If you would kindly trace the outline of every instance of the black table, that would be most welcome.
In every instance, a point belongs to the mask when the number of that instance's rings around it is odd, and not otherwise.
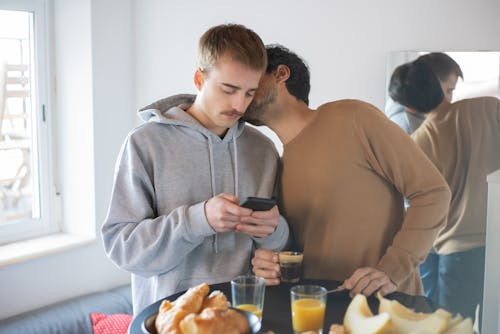
[[[265,298],[262,322],[262,327],[259,333],[264,333],[269,330],[273,331],[277,334],[284,334],[293,333],[291,318],[290,295],[290,289],[294,284],[287,284],[283,283],[277,286],[266,286]],[[324,325],[324,333],[328,333],[330,325],[334,323],[342,324],[345,312],[351,300],[347,291],[333,293],[328,295]],[[422,296],[411,296],[400,292],[396,292],[386,296],[386,298],[398,300],[402,304],[419,312],[431,313],[437,308],[431,301]],[[129,334],[140,334],[149,333],[143,330],[143,324],[147,319],[156,314],[160,305],[163,300],[159,300],[146,308],[138,315],[134,318],[129,328]],[[306,279],[297,284],[314,284],[323,286],[328,290],[336,288],[342,282],[327,280],[314,280]],[[229,281],[225,283],[215,284],[210,286],[210,291],[217,290],[222,291],[231,301],[231,286]],[[378,300],[373,296],[368,298],[368,303],[374,314],[378,314]],[[164,298],[172,301],[185,292],[181,292]]]

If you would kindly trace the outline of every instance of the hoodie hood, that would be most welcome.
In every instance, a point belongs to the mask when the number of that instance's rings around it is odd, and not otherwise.
[[[204,137],[213,138],[217,137],[222,141],[228,141],[241,135],[244,129],[245,124],[243,120],[240,120],[233,125],[222,139],[212,132],[207,129],[194,118],[185,111],[195,102],[196,95],[192,94],[179,94],[161,99],[138,110],[139,117],[145,122],[152,122],[176,125],[188,127],[197,131],[204,135]]]

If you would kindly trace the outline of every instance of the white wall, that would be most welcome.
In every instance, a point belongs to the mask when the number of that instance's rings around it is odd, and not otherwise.
[[[134,125],[136,117],[135,111],[134,76],[134,44],[135,38],[133,10],[132,0],[92,0],[92,19],[93,101],[95,169],[95,180],[96,190],[95,194],[96,216],[98,222],[102,222],[107,212],[115,161],[122,143],[126,135]]]
[[[228,0],[210,1],[185,0],[176,2],[157,0],[142,0],[136,4],[137,49],[141,50],[137,59],[137,101],[141,106],[163,96],[184,91],[194,91],[192,80],[195,62],[197,40],[206,29],[213,25],[226,22],[235,22],[245,24],[260,34],[265,43],[278,42],[297,52],[309,63],[312,74],[311,106],[317,106],[326,101],[342,98],[359,98],[372,103],[381,108],[384,103],[385,63],[388,52],[402,50],[499,50],[500,46],[498,13],[500,13],[500,2],[493,0],[470,1],[442,0],[405,1],[395,0],[376,1],[344,0],[329,1],[315,0],[232,1]]]
[[[110,192],[115,158],[126,134],[136,121],[135,108],[170,94],[195,91],[192,82],[197,40],[206,29],[213,25],[225,22],[235,22],[244,24],[258,32],[266,43],[280,42],[308,60],[312,73],[311,106],[317,106],[325,101],[343,98],[361,98],[381,108],[384,102],[385,64],[387,52],[410,49],[439,50],[500,50],[500,20],[496,19],[500,11],[500,2],[495,0],[466,1],[448,0],[435,1],[427,0],[409,2],[397,0],[378,1],[325,0],[219,1],[113,0],[55,0],[56,6],[70,26],[84,28],[84,40],[76,39],[71,46],[79,49],[78,43],[89,43],[82,52],[91,54],[91,64],[84,62],[91,72],[83,77],[84,82],[90,79],[92,87],[85,86],[84,93],[93,101],[84,103],[90,114],[74,114],[84,118],[94,138],[86,138],[85,155],[95,153],[84,162],[95,167],[92,184],[82,186],[85,191],[94,188],[95,198],[90,205],[98,228],[105,215]],[[101,243],[94,244],[20,264],[0,268],[0,297],[10,305],[0,308],[0,318],[72,296],[106,288],[126,282],[129,276],[114,268],[104,256]],[[73,110],[59,110],[70,117]],[[67,176],[81,177],[76,170]]]
[[[81,173],[79,177],[75,177],[74,171],[81,169],[87,171],[93,171],[93,146],[92,78],[90,1],[73,2],[61,1],[56,1],[54,8],[54,64],[57,84],[54,94],[54,108],[48,111],[57,121],[55,133],[53,137],[58,169],[56,175],[56,184],[57,192],[61,194],[63,203],[62,211],[66,231],[74,233],[79,232],[89,232],[89,224],[84,223],[92,220],[95,215],[93,199],[94,188],[93,179],[93,173]],[[80,224],[67,224],[69,218],[82,220]],[[77,201],[71,200],[78,197]]]

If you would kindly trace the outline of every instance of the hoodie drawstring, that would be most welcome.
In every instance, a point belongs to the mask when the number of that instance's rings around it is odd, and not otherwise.
[[[216,190],[215,179],[214,160],[213,153],[213,145],[212,140],[210,136],[208,136],[209,154],[209,163],[210,167],[211,183],[212,197],[216,196],[215,191]],[[214,252],[218,254],[218,240],[217,231],[213,237],[213,244]]]
[[[239,189],[238,184],[239,180],[238,169],[238,158],[236,138],[234,132],[232,137],[233,145],[233,149],[234,155],[233,153],[234,165],[234,194],[237,198]],[[212,196],[216,196],[215,172],[213,152],[213,145],[211,137],[209,135],[208,139],[209,149],[209,159],[211,179]],[[214,253],[218,253],[219,249],[218,248],[218,232],[213,236],[213,243]]]
[[[234,193],[237,198],[238,196],[238,189],[239,191],[238,184],[238,157],[237,148],[236,137],[234,133],[232,138],[233,142],[234,158]]]

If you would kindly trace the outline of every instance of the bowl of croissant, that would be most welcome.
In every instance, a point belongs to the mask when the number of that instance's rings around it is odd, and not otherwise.
[[[141,330],[145,334],[213,334],[217,333],[238,334],[256,334],[260,329],[261,325],[260,320],[255,314],[238,309],[232,308],[226,296],[220,291],[215,290],[210,293],[210,288],[205,282],[197,286],[192,287],[174,301],[164,300],[160,305],[158,312],[148,317],[142,324]]]

